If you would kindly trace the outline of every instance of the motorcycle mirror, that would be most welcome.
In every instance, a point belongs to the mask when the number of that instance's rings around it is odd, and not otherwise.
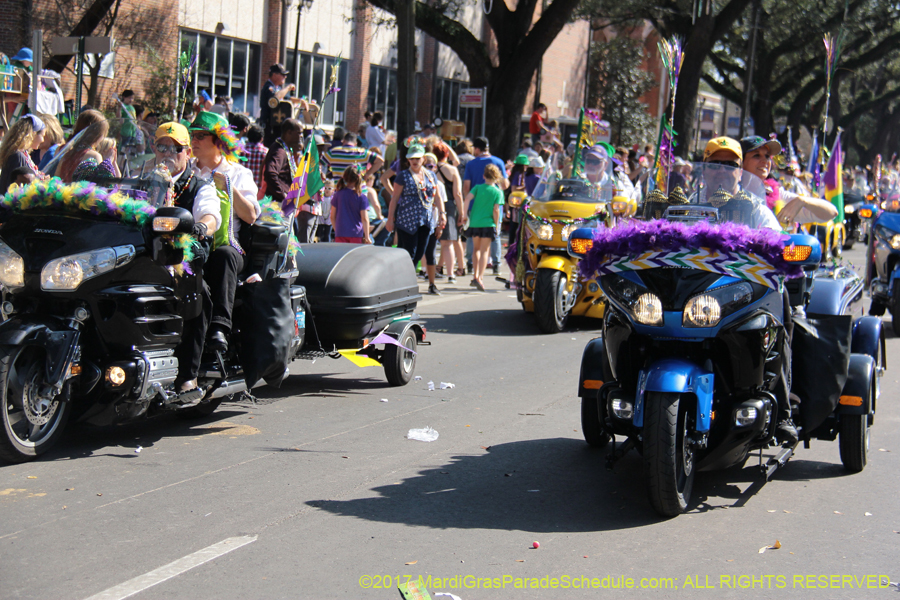
[[[153,231],[161,233],[191,233],[193,228],[194,221],[191,213],[183,208],[171,206],[173,207],[160,207],[156,212],[152,224]]]

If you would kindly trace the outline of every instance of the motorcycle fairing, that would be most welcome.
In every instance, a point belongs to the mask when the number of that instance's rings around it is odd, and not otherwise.
[[[648,368],[640,371],[636,401],[634,407],[633,423],[635,427],[643,427],[644,396],[646,392],[677,393],[681,394],[690,393],[697,397],[696,431],[705,432],[710,430],[712,402],[714,386],[714,375],[686,360],[675,358],[666,358],[657,361]]]
[[[80,332],[66,328],[56,320],[34,315],[15,316],[0,325],[0,345],[19,346],[36,346],[44,349],[46,353],[45,373],[47,383],[58,388],[62,383],[77,351]]]
[[[868,393],[872,389],[873,379],[875,375],[875,362],[871,355],[860,354],[852,354],[850,357],[847,380],[843,387],[836,413],[841,414],[863,415],[874,414],[876,399],[873,394]]]

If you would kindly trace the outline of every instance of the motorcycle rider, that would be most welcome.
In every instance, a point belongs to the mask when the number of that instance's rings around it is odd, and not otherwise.
[[[834,205],[826,200],[799,195],[782,187],[777,193],[783,206],[777,215],[778,219],[786,229],[793,229],[796,223],[821,223],[829,221],[835,218],[838,212]],[[782,149],[781,145],[778,141],[773,139],[767,140],[760,136],[751,136],[741,139],[741,148],[743,155],[742,166],[744,170],[757,176],[769,185],[779,185],[773,180],[769,180],[772,159],[781,153]]]
[[[223,219],[215,233],[212,250],[204,270],[204,278],[210,289],[212,300],[212,308],[208,346],[211,350],[224,351],[228,346],[228,335],[232,326],[232,315],[238,275],[244,267],[244,251],[237,240],[242,223],[253,224],[260,215],[260,206],[257,198],[258,188],[249,169],[239,164],[239,155],[242,145],[223,116],[210,112],[200,112],[189,128],[191,132],[191,147],[194,157],[191,162],[194,176],[206,181],[212,180],[219,196],[221,213]]]
[[[758,152],[745,166],[742,145],[732,138],[720,137],[709,140],[704,153],[704,163],[718,164],[732,168],[714,169],[707,168],[705,173],[706,185],[711,189],[717,189],[731,195],[737,195],[740,186],[742,166],[755,175],[761,174],[760,164],[762,160]],[[787,416],[780,419],[776,427],[776,440],[791,447],[799,441],[799,435],[791,416],[792,410],[790,404],[790,340],[792,336],[793,324],[787,292],[784,293],[784,318],[785,338],[783,346],[783,355],[781,380],[784,384],[776,392],[780,414]],[[756,228],[765,227],[779,231],[783,231],[778,220],[762,199],[753,203],[753,212],[750,216],[750,226]],[[768,165],[768,154],[771,150],[766,144],[766,140],[759,138],[764,142],[753,150],[762,148]]]
[[[198,178],[190,167],[190,135],[184,125],[174,122],[161,124],[156,130],[154,150],[157,165],[165,165],[172,176],[173,205],[191,211],[195,223],[193,233],[198,241],[195,251],[196,259],[190,263],[196,279],[202,276],[201,270],[209,254],[211,235],[221,225],[220,202],[213,186]],[[199,297],[188,299],[201,303],[199,315],[185,319],[182,342],[175,351],[179,362],[179,374],[175,384],[179,392],[188,391],[197,387],[196,382],[211,310],[208,290],[201,284],[194,287]]]

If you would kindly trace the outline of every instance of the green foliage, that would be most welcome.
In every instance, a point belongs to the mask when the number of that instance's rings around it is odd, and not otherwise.
[[[616,145],[651,142],[655,128],[646,106],[640,98],[655,85],[651,75],[641,68],[643,60],[642,49],[637,41],[625,36],[619,36],[607,42],[592,42],[590,58],[591,84],[589,105],[599,107],[611,127],[611,142]]]
[[[174,108],[172,103],[178,83],[178,79],[174,62],[163,59],[155,49],[148,45],[146,45],[145,63],[150,75],[147,81],[142,101],[145,107],[161,114],[167,113],[171,114]]]

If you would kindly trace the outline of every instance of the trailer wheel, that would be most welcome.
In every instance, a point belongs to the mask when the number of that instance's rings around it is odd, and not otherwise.
[[[414,328],[410,327],[399,337],[399,343],[407,349],[394,345],[388,345],[384,353],[383,361],[386,378],[392,386],[400,386],[408,384],[411,380],[415,371],[417,339]]]

